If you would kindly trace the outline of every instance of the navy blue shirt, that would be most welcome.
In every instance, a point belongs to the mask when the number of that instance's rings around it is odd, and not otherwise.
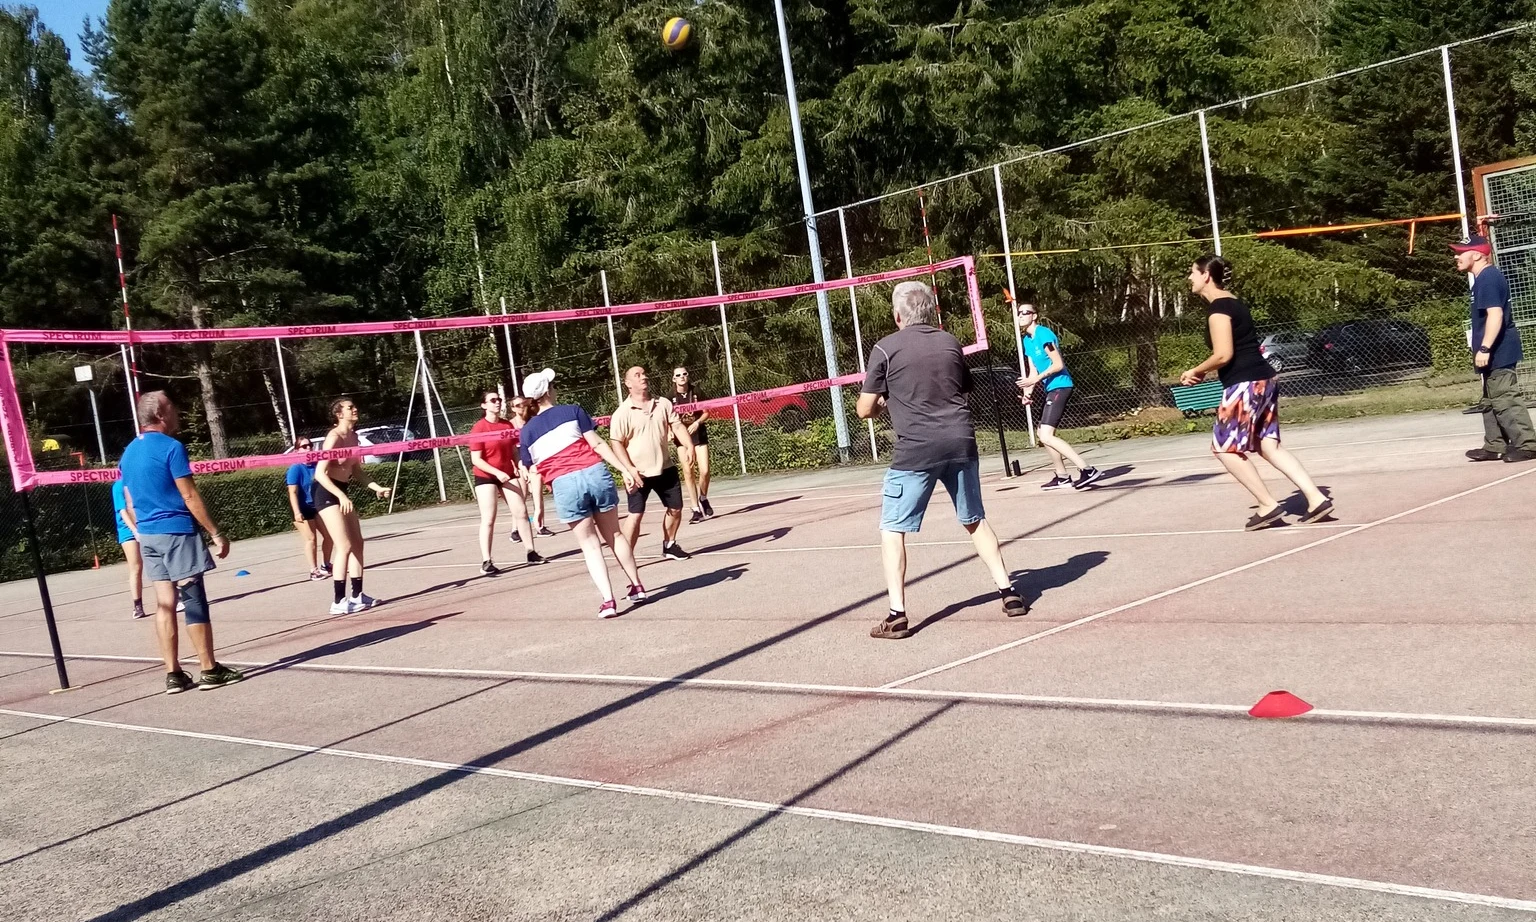
[[[146,535],[177,534],[195,534],[195,522],[175,482],[179,477],[191,477],[190,462],[184,446],[177,440],[161,432],[146,431],[134,440],[123,453],[119,466],[122,481],[132,502],[138,533]]]
[[[1488,309],[1503,308],[1502,328],[1492,346],[1488,368],[1493,369],[1513,368],[1524,358],[1519,335],[1515,327],[1511,309],[1509,284],[1501,269],[1490,265],[1474,277],[1471,293],[1471,321],[1472,347],[1475,352],[1483,343]]]

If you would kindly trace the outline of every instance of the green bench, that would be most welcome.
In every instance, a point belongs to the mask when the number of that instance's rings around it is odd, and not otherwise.
[[[1193,418],[1208,410],[1220,407],[1223,391],[1223,387],[1219,379],[1213,379],[1194,386],[1174,386],[1170,388],[1176,406],[1186,418]]]

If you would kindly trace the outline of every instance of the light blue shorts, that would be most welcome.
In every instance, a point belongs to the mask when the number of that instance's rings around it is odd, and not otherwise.
[[[552,488],[556,514],[562,523],[569,524],[615,509],[618,504],[618,493],[610,471],[604,463],[599,462],[584,469],[563,475],[554,480]]]
[[[959,522],[963,525],[971,525],[985,518],[980,488],[979,461],[973,459],[968,461],[955,461],[924,471],[887,470],[884,479],[881,524],[881,531],[914,533],[920,530],[924,515],[936,483],[942,483],[952,499]]]

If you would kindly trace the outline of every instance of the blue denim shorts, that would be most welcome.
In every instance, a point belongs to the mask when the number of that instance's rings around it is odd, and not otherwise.
[[[552,488],[556,514],[562,523],[570,524],[615,509],[618,504],[618,494],[615,484],[606,464],[599,462],[584,469],[563,475],[554,480]]]
[[[959,522],[963,525],[971,525],[985,518],[980,488],[979,460],[973,459],[968,461],[955,461],[924,471],[887,470],[884,478],[881,523],[881,531],[914,533],[920,530],[924,515],[936,483],[942,483],[952,499]]]

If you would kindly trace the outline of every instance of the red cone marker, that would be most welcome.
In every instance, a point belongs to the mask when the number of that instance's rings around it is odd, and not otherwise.
[[[1312,705],[1287,691],[1278,690],[1268,693],[1248,711],[1251,717],[1266,719],[1288,718],[1299,716],[1313,710]]]

